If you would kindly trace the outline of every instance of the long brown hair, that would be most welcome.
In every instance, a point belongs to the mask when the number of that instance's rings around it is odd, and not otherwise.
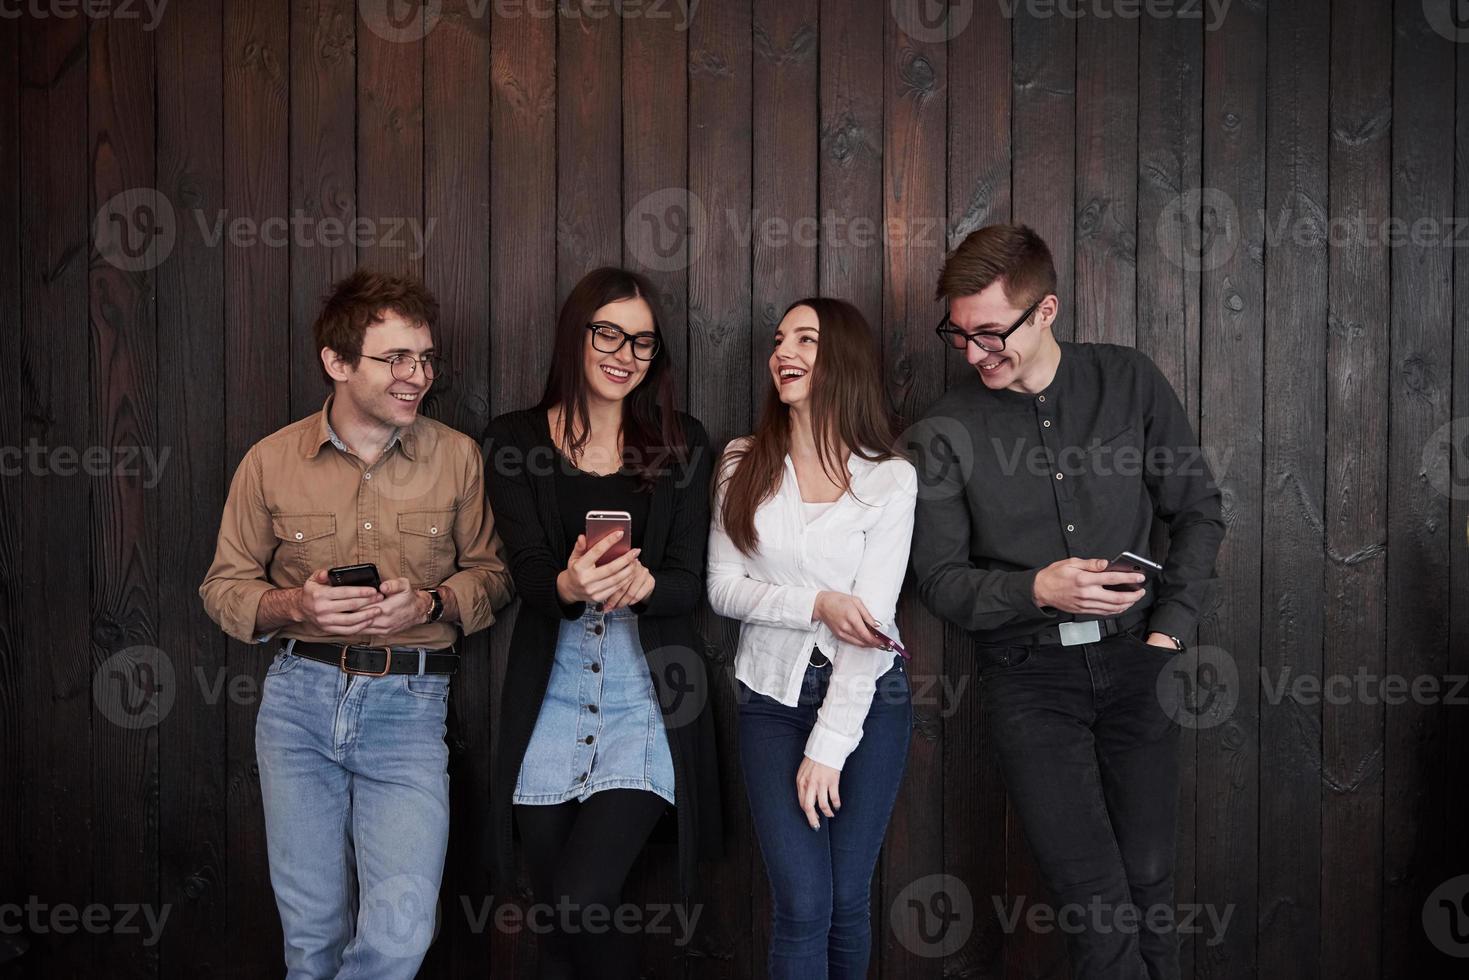
[[[840,455],[843,447],[861,458],[875,462],[898,458],[894,448],[893,422],[882,392],[879,357],[873,332],[859,310],[845,300],[823,297],[811,297],[792,302],[780,319],[799,307],[809,307],[816,313],[819,326],[818,349],[811,373],[811,411],[813,434],[823,471],[847,493],[851,492],[850,476]],[[749,443],[729,451],[726,462],[732,467],[723,484],[724,495],[720,515],[726,533],[741,552],[750,556],[759,545],[754,516],[759,506],[776,494],[784,475],[784,460],[790,448],[790,409],[781,401],[776,386],[771,381],[764,401],[760,421]]]
[[[591,436],[584,362],[585,329],[598,309],[614,301],[642,298],[650,308],[656,336],[663,342],[660,312],[655,289],[645,277],[629,270],[605,266],[588,272],[573,288],[560,308],[551,364],[542,399],[535,409],[542,411],[561,405],[561,446],[573,458],[579,455]],[[674,408],[674,382],[665,343],[660,343],[660,350],[650,363],[643,379],[624,399],[622,418],[623,463],[640,477],[642,491],[651,490],[654,481],[667,472],[670,450],[680,463],[687,462],[686,440]]]

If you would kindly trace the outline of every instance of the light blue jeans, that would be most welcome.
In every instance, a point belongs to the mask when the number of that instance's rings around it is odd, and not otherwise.
[[[449,810],[445,725],[449,679],[446,675],[362,677],[292,654],[279,653],[268,669],[255,731],[271,880],[282,923],[288,980],[327,978],[412,978],[434,937],[435,914],[448,836]]]

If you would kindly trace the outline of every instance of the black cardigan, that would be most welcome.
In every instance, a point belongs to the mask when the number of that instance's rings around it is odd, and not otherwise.
[[[721,857],[722,811],[711,702],[713,670],[706,664],[693,618],[703,599],[713,452],[702,424],[687,414],[677,413],[690,452],[686,465],[670,458],[667,472],[654,486],[640,560],[657,579],[653,593],[637,607],[639,634],[662,710],[674,768],[680,898],[691,894],[696,859]],[[562,605],[554,584],[569,552],[557,507],[554,472],[561,464],[544,411],[533,409],[504,414],[491,422],[487,435],[486,485],[497,528],[504,540],[520,606],[513,629],[499,717],[499,743],[491,774],[489,859],[493,890],[501,895],[514,893],[512,795],[550,677],[561,620],[580,618],[585,604]]]

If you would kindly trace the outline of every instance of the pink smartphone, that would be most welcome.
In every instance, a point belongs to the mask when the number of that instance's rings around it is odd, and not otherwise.
[[[585,536],[589,550],[603,537],[616,530],[623,530],[623,537],[611,546],[608,550],[596,563],[599,567],[609,563],[629,551],[631,547],[631,515],[625,511],[605,511],[597,510],[587,512]]]
[[[902,644],[888,636],[875,627],[869,624],[869,628],[872,633],[886,644],[885,649],[896,652],[905,660],[911,659],[910,655]]]

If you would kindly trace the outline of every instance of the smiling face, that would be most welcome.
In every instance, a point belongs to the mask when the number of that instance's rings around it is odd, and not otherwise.
[[[327,347],[321,352],[328,371],[336,383],[337,401],[359,418],[386,427],[404,428],[412,424],[431,385],[423,376],[422,365],[417,366],[409,380],[401,381],[394,377],[390,365],[369,358],[378,357],[387,358],[399,353],[420,357],[434,350],[432,332],[426,325],[410,323],[395,313],[385,312],[382,322],[370,324],[365,330],[361,349],[363,356],[355,367],[347,365]]]
[[[1056,345],[1049,328],[1058,308],[1055,295],[1047,295],[1027,321],[1006,338],[1004,349],[997,352],[986,351],[973,342],[966,344],[965,357],[989,389],[1029,390],[1036,377],[1053,370],[1052,354]],[[950,322],[966,332],[1004,333],[1025,311],[1025,306],[1017,307],[1005,294],[1002,281],[996,281],[978,293],[950,299]]]
[[[780,400],[788,406],[800,404],[811,398],[812,376],[816,363],[820,333],[819,320],[816,311],[807,306],[796,306],[783,317],[774,336],[774,348],[769,359],[769,369]]]
[[[588,397],[610,402],[621,401],[645,379],[651,363],[634,357],[632,339],[625,343],[614,354],[598,350],[594,343],[594,332],[586,330],[583,345],[583,371],[586,381]],[[591,323],[618,327],[632,338],[656,336],[652,312],[648,304],[639,296],[607,303],[594,312]]]

